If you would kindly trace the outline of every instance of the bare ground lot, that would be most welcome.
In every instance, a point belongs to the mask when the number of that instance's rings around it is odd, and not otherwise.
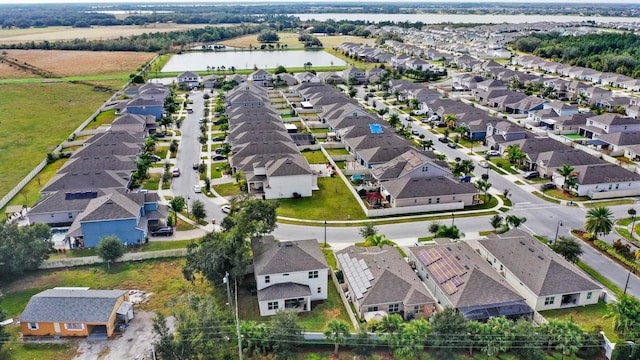
[[[358,37],[354,36],[322,36],[318,37],[325,47],[334,47],[339,45],[344,42],[351,42],[371,45],[375,43],[375,39]],[[257,39],[258,34],[253,34],[219,42],[227,46],[247,48],[251,45],[254,47],[258,47],[262,44]],[[288,48],[302,48],[303,44],[298,41],[298,33],[278,32],[280,39],[280,44],[286,44]]]
[[[6,50],[8,58],[17,60],[21,63],[27,63],[43,70],[45,70],[59,77],[121,73],[133,73],[139,66],[152,59],[155,55],[154,53],[132,52],[106,52],[49,50]],[[3,67],[0,67],[0,77],[2,74]],[[25,73],[21,71],[18,73]]]
[[[20,69],[16,67],[5,62],[0,62],[0,79],[4,79],[27,78],[33,78],[37,76],[29,72]]]
[[[89,28],[55,27],[20,29],[6,29],[0,30],[0,43],[10,44],[34,41],[54,41],[80,39],[94,40],[118,38],[122,36],[124,37],[146,33],[178,31],[205,27],[207,24],[153,24],[144,26],[94,26]]]

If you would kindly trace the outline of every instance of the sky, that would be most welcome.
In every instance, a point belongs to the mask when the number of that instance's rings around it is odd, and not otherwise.
[[[307,3],[311,2],[334,3],[342,1],[330,0],[270,0],[266,1],[246,0],[209,0],[205,1],[195,0],[137,0],[133,1],[129,0],[98,0],[94,1],[82,0],[0,0],[0,4],[23,4],[44,3],[48,4],[57,3],[169,3],[224,3],[237,3],[260,2],[264,3],[283,2],[303,2]],[[637,4],[639,0],[563,0],[562,3],[600,3]],[[469,2],[469,0],[420,0],[416,1],[406,0],[366,0],[363,2],[381,2],[388,3],[409,2],[413,3],[420,2]],[[555,3],[558,1],[548,0],[488,0],[484,1],[472,1],[475,2],[498,2],[521,3]],[[345,0],[345,2],[353,2],[353,0]]]

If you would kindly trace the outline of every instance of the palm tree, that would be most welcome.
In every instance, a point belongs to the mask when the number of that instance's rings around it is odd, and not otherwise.
[[[632,224],[631,229],[632,239],[635,232],[635,218],[637,213],[635,209],[634,208],[630,208],[627,212],[632,218]]]
[[[560,175],[564,177],[563,187],[562,185],[563,190],[567,188],[568,179],[572,174],[575,169],[574,167],[568,164],[564,164],[558,171]]]
[[[511,164],[518,164],[525,158],[526,154],[520,150],[520,145],[516,144],[508,145],[505,151],[507,154],[507,158]]]
[[[490,223],[493,228],[494,228],[494,232],[497,232],[497,229],[502,226],[503,217],[498,214],[496,214],[490,219]]]
[[[455,115],[456,114],[445,114],[444,119],[444,121],[448,128],[452,128],[455,126],[457,119]]]
[[[420,101],[418,99],[414,98],[413,97],[410,101],[411,106],[413,110],[417,109],[420,103]]]
[[[585,230],[593,234],[597,237],[599,234],[603,235],[607,235],[612,231],[613,227],[613,214],[611,210],[602,206],[589,209],[587,212],[585,220]]]
[[[433,140],[429,139],[425,140],[421,140],[421,145],[424,151],[425,150],[432,150],[434,145]]]
[[[614,322],[614,331],[622,337],[628,339],[637,337],[638,327],[639,325],[638,320],[640,312],[640,301],[632,296],[624,294],[618,298],[618,301],[607,303],[607,312],[604,317],[605,319],[612,318]]]
[[[518,228],[518,227],[526,222],[526,217],[519,217],[516,215],[507,215],[505,219],[506,223],[512,228]]]
[[[327,330],[324,331],[324,335],[327,340],[335,344],[334,354],[338,354],[339,345],[345,343],[348,338],[350,338],[349,326],[344,320],[335,319],[327,323]]]
[[[486,181],[482,180],[477,180],[474,185],[477,189],[484,192],[484,195],[485,201],[488,201],[487,194],[488,190],[492,187],[492,184]]]
[[[437,238],[444,238],[455,239],[453,240],[459,239],[465,235],[465,234],[460,231],[455,225],[449,226],[444,225],[440,225],[437,231],[434,236]]]
[[[395,113],[390,115],[388,120],[390,127],[391,125],[394,129],[395,128],[400,124],[400,120],[398,114]]]
[[[468,159],[467,159],[460,161],[460,168],[464,174],[470,174],[475,168],[475,166],[472,160]]]
[[[377,246],[381,248],[385,245],[389,245],[393,246],[394,244],[393,242],[386,237],[386,235],[382,234],[376,234],[374,235],[368,236],[365,241],[365,245],[368,246]]]

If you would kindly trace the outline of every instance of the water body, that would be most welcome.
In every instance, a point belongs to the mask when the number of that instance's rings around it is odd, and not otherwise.
[[[193,52],[182,54],[174,55],[163,68],[161,72],[200,71],[206,71],[208,66],[213,69],[223,66],[228,69],[233,66],[237,69],[248,69],[257,68],[261,69],[270,68],[275,68],[281,65],[287,68],[292,67],[304,67],[304,63],[311,62],[312,66],[339,66],[348,65],[345,61],[321,50],[285,50],[263,51],[256,50],[252,51],[228,51],[206,52]]]
[[[581,16],[545,15],[508,15],[504,14],[494,15],[454,14],[376,14],[354,13],[325,13],[321,14],[292,14],[304,21],[312,20],[325,21],[331,19],[338,21],[343,20],[353,21],[362,20],[368,21],[376,23],[383,21],[406,22],[416,22],[420,21],[426,24],[451,23],[477,23],[490,24],[513,23],[557,22],[573,22],[592,21],[604,23],[627,22],[640,22],[640,18],[628,17],[615,17]]]

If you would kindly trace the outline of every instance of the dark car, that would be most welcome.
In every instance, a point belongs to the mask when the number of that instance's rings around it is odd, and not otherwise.
[[[151,234],[153,236],[170,236],[172,235],[174,230],[173,229],[172,227],[162,227],[152,231]]]
[[[217,155],[212,158],[213,161],[218,161],[225,160],[228,158],[225,156],[221,155]]]
[[[197,162],[194,162],[192,165],[192,167],[194,170],[198,170],[199,169],[199,165],[201,165]]]
[[[547,190],[554,189],[556,188],[556,184],[552,183],[545,183],[540,186],[541,190]]]
[[[165,137],[165,133],[163,132],[158,132],[154,133],[155,137],[158,138],[163,138]]]
[[[458,177],[461,182],[470,182],[471,178],[471,176],[469,175],[462,175]]]
[[[437,139],[439,140],[437,141],[444,143],[448,143],[449,140],[445,137],[441,137]]]
[[[525,172],[523,176],[525,180],[526,179],[529,179],[538,178],[540,175],[538,171],[527,171],[529,172]]]
[[[158,162],[162,160],[159,156],[153,154],[149,156],[149,159],[154,162]]]
[[[456,143],[454,142],[451,142],[447,143],[447,146],[453,149],[456,149],[457,147]]]
[[[223,141],[225,140],[225,136],[219,136],[212,138],[212,141]]]

